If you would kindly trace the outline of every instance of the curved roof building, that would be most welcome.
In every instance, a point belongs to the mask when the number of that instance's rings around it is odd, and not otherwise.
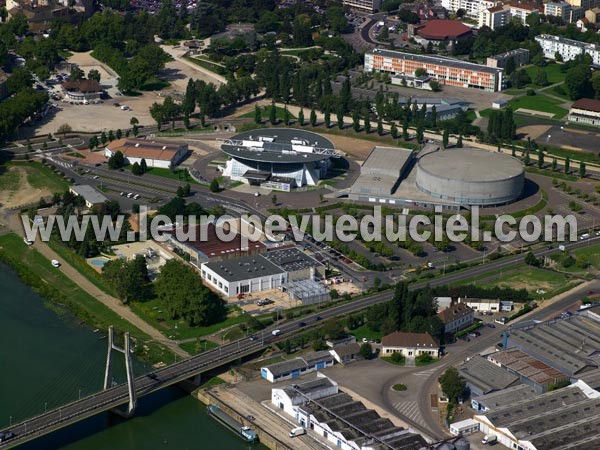
[[[523,190],[525,178],[524,169],[520,161],[510,156],[500,153],[470,148],[461,148],[429,152],[419,157],[416,168],[416,184],[418,189],[432,197],[451,201],[463,205],[470,205],[489,206],[509,203],[518,199]]]
[[[299,187],[307,185],[315,185],[326,173],[331,164],[330,158],[338,156],[331,141],[315,133],[297,129],[275,128],[267,128],[253,130],[241,133],[229,139],[221,141],[221,150],[230,157],[224,170],[224,175],[233,179],[256,185],[287,191],[294,187]]]

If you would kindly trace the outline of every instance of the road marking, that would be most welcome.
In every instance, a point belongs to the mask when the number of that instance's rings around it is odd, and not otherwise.
[[[394,403],[393,407],[399,412],[401,416],[404,416],[414,422],[424,427],[426,427],[425,421],[423,419],[420,413],[419,406],[416,401],[402,401]]]

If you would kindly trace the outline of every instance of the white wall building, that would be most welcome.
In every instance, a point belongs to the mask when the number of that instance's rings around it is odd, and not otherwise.
[[[366,11],[371,13],[379,11],[381,4],[381,0],[342,0],[342,4],[349,7]]]
[[[296,384],[295,388],[291,386],[287,386],[280,388],[272,388],[271,393],[272,393],[271,400],[272,405],[281,410],[290,416],[297,418],[297,414],[296,407],[306,402],[307,398],[314,399],[318,399],[327,396],[337,394],[339,390],[336,382],[319,373],[317,379],[306,382]]]
[[[272,364],[268,366],[261,367],[261,377],[273,383],[284,380],[297,378],[302,375],[328,367],[333,366],[335,361],[329,351],[325,350],[316,352],[300,357]]]
[[[103,194],[98,191],[93,187],[88,185],[74,185],[69,188],[70,192],[77,196],[81,196],[84,200],[87,207],[91,208],[97,205],[100,205],[104,203],[109,200]]]
[[[600,126],[600,101],[592,99],[579,99],[573,103],[569,111],[568,120],[575,123],[581,123],[589,125]]]
[[[472,19],[478,20],[480,12],[486,9],[491,8],[501,3],[500,1],[484,0],[442,0],[441,5],[450,12],[455,13],[460,9],[462,9],[466,12],[466,16]]]
[[[510,22],[510,10],[503,7],[503,5],[498,5],[491,8],[487,8],[481,9],[479,13],[478,24],[479,28],[486,26],[493,30],[506,25]]]
[[[186,155],[188,151],[188,144],[178,144],[154,142],[141,139],[119,139],[108,143],[105,149],[105,157],[109,158],[119,151],[123,154],[126,164],[141,164],[141,160],[145,160],[147,167],[171,168],[177,165]]]
[[[381,356],[390,356],[395,353],[399,353],[406,358],[412,359],[425,354],[435,358],[439,358],[440,346],[432,337],[429,333],[409,333],[397,331],[389,334],[382,338],[382,345]]]
[[[540,12],[538,8],[532,5],[516,3],[514,4],[510,4],[510,8],[509,8],[511,19],[517,18],[523,25],[527,25],[526,18],[531,14],[539,14]]]
[[[588,54],[592,59],[592,64],[596,66],[600,66],[600,47],[595,44],[591,44],[579,41],[568,39],[558,36],[544,34],[535,37],[535,39],[540,45],[542,49],[544,57],[550,59],[554,60],[556,53],[560,54],[563,61],[569,61],[582,54]]]
[[[498,299],[487,299],[465,298],[459,298],[458,303],[464,304],[468,306],[475,311],[493,312],[506,311],[512,311],[513,307],[513,301],[502,301]]]

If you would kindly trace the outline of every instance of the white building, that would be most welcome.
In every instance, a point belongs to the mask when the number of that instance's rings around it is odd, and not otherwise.
[[[440,352],[440,346],[432,337],[429,333],[409,333],[397,331],[389,334],[382,338],[382,345],[381,356],[390,356],[395,353],[399,353],[406,358],[412,359],[425,354],[438,359]]]
[[[305,374],[325,368],[330,367],[334,365],[334,359],[328,350],[324,350],[300,357],[272,364],[268,366],[261,367],[261,377],[273,383],[289,379],[293,379]]]
[[[499,5],[489,8],[481,9],[479,13],[478,24],[480,28],[486,26],[493,30],[506,25],[510,22],[510,10],[503,7],[503,5]]]
[[[444,310],[443,310],[437,314],[444,326],[444,334],[452,334],[457,332],[472,325],[474,316],[473,310],[463,303],[458,303],[452,305]]]
[[[564,37],[543,34],[535,37],[535,39],[540,45],[542,49],[544,57],[550,59],[554,60],[557,53],[561,56],[563,61],[569,61],[582,54],[588,54],[592,59],[592,64],[596,66],[600,66],[600,47],[595,44],[591,44],[579,41],[563,38]]]
[[[381,0],[343,0],[342,3],[344,6],[348,6],[352,8],[363,10],[371,13],[379,11],[381,4]]]
[[[288,415],[297,418],[297,412],[295,407],[303,404],[309,399],[317,399],[335,394],[339,391],[337,383],[329,378],[319,373],[316,379],[309,381],[279,388],[271,388],[271,401],[272,405],[286,413]]]
[[[287,272],[274,264],[261,255],[250,255],[236,259],[211,262],[201,265],[201,276],[208,284],[224,294],[227,297],[234,297],[240,294],[248,294],[257,293],[266,290],[276,289],[281,287],[287,283]]]
[[[74,185],[69,188],[70,192],[77,196],[81,196],[85,201],[86,207],[91,208],[104,203],[109,200],[102,194],[93,187],[88,185]]]
[[[109,158],[119,151],[123,154],[126,164],[141,164],[142,160],[145,160],[147,167],[170,168],[176,166],[188,154],[188,144],[182,144],[163,143],[138,139],[119,139],[108,143],[105,149],[105,157]]]
[[[547,16],[552,16],[561,18],[565,23],[571,22],[571,5],[564,1],[552,1],[544,4],[544,14]]]
[[[579,99],[573,103],[569,111],[568,120],[574,123],[580,123],[597,126],[600,125],[600,101],[591,99]]]
[[[508,311],[512,311],[513,307],[513,301],[502,301],[498,299],[488,299],[466,298],[459,298],[458,302],[466,305],[475,311],[493,312]]]
[[[464,10],[466,12],[466,16],[472,19],[479,20],[480,11],[491,8],[502,3],[501,1],[479,0],[442,0],[441,5],[450,12],[455,13],[460,9]]]
[[[539,14],[540,12],[537,6],[521,3],[512,3],[509,8],[511,19],[517,18],[523,25],[527,25],[526,18],[531,14]]]

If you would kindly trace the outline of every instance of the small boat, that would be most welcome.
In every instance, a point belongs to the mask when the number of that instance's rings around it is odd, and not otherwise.
[[[227,414],[216,405],[209,405],[207,409],[208,414],[215,419],[240,436],[247,442],[252,443],[258,441],[258,436],[255,431],[248,427],[242,424]]]

